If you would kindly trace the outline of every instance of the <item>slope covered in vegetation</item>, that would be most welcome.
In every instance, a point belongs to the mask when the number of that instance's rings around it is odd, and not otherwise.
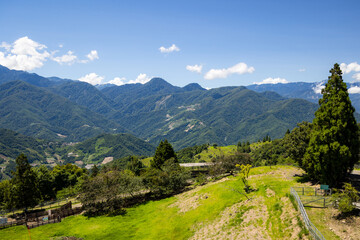
[[[42,226],[31,230],[31,237],[37,239],[48,239],[53,237],[70,236],[87,239],[217,239],[225,237],[229,239],[296,239],[300,236],[304,236],[304,230],[299,220],[299,213],[295,211],[288,196],[290,186],[299,185],[292,176],[296,173],[300,173],[298,169],[293,167],[278,167],[270,169],[269,167],[253,168],[250,173],[249,184],[257,190],[249,194],[250,201],[233,189],[241,191],[243,187],[239,177],[229,177],[194,189],[172,197],[157,201],[153,201],[127,209],[124,215],[113,217],[99,217],[87,219],[83,216],[68,217],[60,223]],[[24,226],[2,230],[2,239],[20,239],[25,237],[29,234]]]

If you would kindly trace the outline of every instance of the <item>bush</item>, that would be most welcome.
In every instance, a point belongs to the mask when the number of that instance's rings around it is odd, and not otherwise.
[[[168,159],[164,164],[161,170],[156,168],[148,168],[143,176],[144,178],[144,183],[147,188],[151,191],[152,196],[157,197],[172,194],[176,192],[180,192],[187,185],[187,181],[190,177],[190,173],[186,170],[182,168],[178,164],[175,159]]]
[[[341,213],[348,213],[355,209],[355,207],[352,202],[357,202],[360,198],[358,194],[360,193],[349,183],[345,183],[343,186],[344,190],[335,190],[337,191],[336,193],[332,195],[332,199],[333,205],[339,209]]]

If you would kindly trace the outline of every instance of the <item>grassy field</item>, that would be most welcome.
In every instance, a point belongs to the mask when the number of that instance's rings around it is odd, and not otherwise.
[[[194,162],[211,162],[211,159],[216,157],[223,156],[221,155],[226,156],[233,155],[236,153],[237,149],[236,145],[231,145],[227,146],[219,146],[215,147],[213,146],[209,146],[208,149],[204,150],[200,153],[194,156]],[[153,157],[149,157],[141,160],[144,165],[148,167],[150,166],[150,161],[151,161]]]
[[[228,146],[219,146],[215,147],[213,146],[209,146],[207,150],[205,150],[198,154],[194,156],[194,158],[196,161],[197,162],[203,161],[207,162],[211,162],[211,159],[223,155],[225,156],[230,155],[234,155],[236,151],[237,148],[236,145],[230,145]]]
[[[294,209],[288,196],[290,186],[299,185],[292,176],[300,171],[293,167],[278,166],[273,168],[261,167],[252,169],[250,173],[249,184],[257,190],[249,194],[250,200],[246,200],[245,196],[236,191],[242,191],[243,185],[238,177],[230,177],[208,184],[169,198],[157,201],[153,201],[128,209],[125,215],[113,217],[97,217],[89,219],[83,216],[74,216],[66,218],[60,223],[45,225],[31,230],[31,239],[55,239],[62,236],[73,236],[86,239],[224,239],[296,239],[304,235],[299,220],[299,213]],[[1,239],[29,239],[28,233],[24,225],[1,230]]]

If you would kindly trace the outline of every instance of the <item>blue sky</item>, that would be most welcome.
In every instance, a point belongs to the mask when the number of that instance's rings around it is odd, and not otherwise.
[[[326,79],[334,62],[343,63],[344,79],[349,82],[360,81],[360,33],[359,29],[360,17],[360,1],[180,1],[13,1],[0,1],[0,63],[10,68],[25,70],[44,76],[56,76],[64,78],[79,79],[93,83],[105,83],[111,81],[119,83],[144,82],[153,77],[162,77],[173,85],[182,86],[195,81],[205,87],[234,86],[247,85],[257,82],[294,82],[298,81],[313,82]]]

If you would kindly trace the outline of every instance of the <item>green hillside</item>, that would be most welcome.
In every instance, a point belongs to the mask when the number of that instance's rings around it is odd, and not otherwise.
[[[10,129],[16,131],[25,135],[43,139],[53,140],[76,141],[80,141],[100,134],[104,132],[113,133],[126,131],[121,126],[109,120],[104,117],[85,108],[77,105],[63,97],[54,94],[50,92],[21,81],[16,81],[0,85],[0,127]]]
[[[129,134],[102,134],[98,136],[72,146],[65,148],[65,154],[63,154],[63,158],[68,162],[82,161],[85,163],[101,163],[105,157],[112,157],[113,159],[117,159],[128,156],[132,155],[143,156],[149,156],[154,154],[155,150],[155,146],[144,141]]]
[[[30,163],[31,162],[38,160],[42,161],[46,159],[44,153],[48,145],[48,142],[44,140],[38,140],[15,132],[10,130],[4,129],[0,129],[0,153],[2,156],[2,158],[9,158],[14,159],[23,152],[27,157]]]
[[[242,87],[229,87],[200,91],[195,91],[158,96],[152,96],[147,98],[139,99],[113,116],[118,122],[139,136],[155,144],[166,137],[177,149],[205,143],[224,145],[235,144],[239,141],[256,141],[269,134],[272,138],[279,138],[283,136],[287,129],[293,129],[299,121],[312,121],[317,105],[301,99],[285,99],[275,94],[257,93]]]
[[[241,190],[243,186],[239,177],[230,177],[194,189],[172,197],[157,201],[152,201],[127,209],[124,215],[112,217],[102,217],[87,218],[83,216],[75,216],[66,218],[60,223],[42,226],[30,230],[32,239],[48,239],[65,236],[87,239],[212,239],[295,239],[307,237],[300,221],[299,213],[294,208],[288,196],[290,186],[300,185],[292,175],[300,173],[299,169],[292,167],[261,167],[252,169],[250,173],[249,184],[258,190],[249,194],[250,200],[246,200],[245,197],[232,189]],[[23,239],[29,235],[25,226],[19,226],[1,230],[2,239]]]

